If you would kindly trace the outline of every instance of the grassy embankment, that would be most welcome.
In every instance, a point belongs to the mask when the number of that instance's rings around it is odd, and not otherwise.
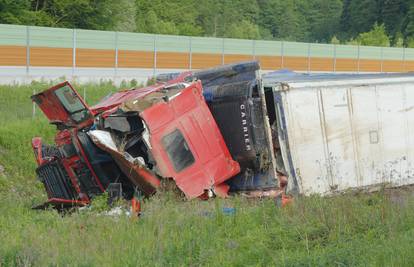
[[[54,211],[36,211],[29,209],[33,204],[39,203],[45,198],[41,184],[36,182],[34,172],[35,166],[29,140],[34,136],[41,136],[51,143],[56,130],[38,113],[35,119],[31,118],[32,107],[29,98],[34,87],[38,91],[46,87],[43,83],[25,87],[0,87],[0,163],[5,169],[0,175],[0,266],[163,266],[168,265],[191,266],[197,265],[218,266],[272,265],[283,266],[309,266],[316,265],[339,266],[360,265],[367,266],[414,266],[414,198],[409,196],[394,200],[387,194],[353,196],[349,195],[332,198],[313,197],[297,199],[293,205],[283,209],[277,208],[272,200],[247,200],[237,197],[226,200],[216,199],[204,202],[200,201],[180,202],[169,195],[157,196],[145,203],[143,217],[137,221],[123,216],[115,218],[99,215],[96,211],[77,213],[63,217]],[[115,88],[108,85],[100,87],[87,86],[87,95],[91,102]],[[226,215],[221,212],[222,207],[235,207],[235,215]]]

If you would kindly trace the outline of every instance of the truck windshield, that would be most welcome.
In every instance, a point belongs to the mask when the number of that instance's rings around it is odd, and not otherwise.
[[[170,160],[171,161],[176,172],[179,172],[193,164],[195,160],[193,155],[190,149],[181,132],[177,129],[162,138],[162,142],[163,146],[167,153]]]
[[[65,86],[56,90],[55,93],[61,103],[71,116],[72,119],[77,122],[81,122],[88,118],[88,111],[77,95],[73,91],[68,85]]]

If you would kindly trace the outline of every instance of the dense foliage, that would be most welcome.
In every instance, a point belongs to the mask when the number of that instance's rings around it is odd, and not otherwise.
[[[135,32],[223,37],[258,39],[270,39],[315,42],[327,42],[358,43],[367,45],[398,46],[414,46],[414,0],[230,0],[226,1],[216,0],[205,0],[201,1],[191,0],[121,0],[117,1],[105,0],[0,0],[0,23],[106,30],[113,30]]]

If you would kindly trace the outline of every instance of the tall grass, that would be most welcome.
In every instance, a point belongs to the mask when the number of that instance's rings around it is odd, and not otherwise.
[[[39,82],[33,82],[29,85],[23,85],[17,86],[13,85],[5,86],[0,86],[0,114],[2,115],[0,118],[0,124],[15,120],[19,120],[29,118],[43,118],[43,115],[39,109],[31,102],[30,97],[32,95],[47,89],[54,85],[53,83]],[[111,82],[103,82],[98,85],[90,83],[79,85],[81,84],[72,84],[75,89],[85,99],[87,104],[91,106],[95,104],[104,97],[118,90]],[[132,84],[126,83],[122,83],[123,88],[130,88]]]
[[[230,266],[414,266],[414,198],[409,191],[400,190],[397,195],[385,192],[369,195],[346,195],[328,198],[315,196],[295,199],[294,204],[282,209],[278,208],[273,200],[248,200],[237,196],[229,199],[198,200],[183,202],[167,192],[145,201],[143,215],[140,219],[123,216],[111,217],[98,212],[84,210],[63,216],[54,210],[40,211],[30,210],[31,206],[45,199],[41,184],[35,181],[35,165],[29,141],[34,136],[42,136],[47,142],[53,142],[55,130],[41,115],[35,118],[14,116],[18,107],[8,109],[1,106],[0,138],[0,164],[5,167],[5,172],[0,174],[0,266],[7,266]],[[9,96],[16,98],[7,105],[25,105],[33,87],[17,87],[10,92],[10,87],[0,87],[0,98],[4,104]],[[223,207],[235,208],[235,213],[229,215],[223,212]],[[99,87],[91,87],[91,91],[100,91]]]

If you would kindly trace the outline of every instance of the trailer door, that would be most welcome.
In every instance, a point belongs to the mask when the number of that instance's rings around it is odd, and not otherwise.
[[[285,171],[288,176],[288,191],[295,193],[299,192],[299,189],[295,171],[289,146],[288,134],[283,100],[281,93],[274,88],[272,88],[274,100],[276,118],[274,123],[275,123],[277,127],[277,132],[280,149],[280,153],[275,153],[276,162],[283,162],[283,166]],[[281,155],[282,159],[278,159]]]

